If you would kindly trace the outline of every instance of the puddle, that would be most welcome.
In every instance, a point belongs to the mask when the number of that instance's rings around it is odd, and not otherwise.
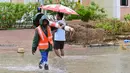
[[[81,60],[86,59],[90,56],[66,56],[62,59],[70,59],[77,60],[75,59]]]
[[[19,71],[35,71],[39,70],[38,67],[32,65],[28,65],[26,66],[12,66],[4,67],[0,67],[2,68],[10,70]]]
[[[12,71],[23,71],[27,72],[34,71],[42,72],[53,73],[68,73],[64,70],[61,70],[57,68],[50,66],[49,70],[47,71],[43,69],[39,69],[38,66],[28,65],[26,66],[11,66],[3,67],[1,66],[0,68],[5,69]]]

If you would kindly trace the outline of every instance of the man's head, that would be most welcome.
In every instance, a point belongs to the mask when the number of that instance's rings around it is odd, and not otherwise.
[[[41,8],[38,7],[37,10],[37,12],[41,12]]]
[[[58,21],[59,20],[63,20],[62,19],[64,15],[63,13],[57,13],[56,17]]]

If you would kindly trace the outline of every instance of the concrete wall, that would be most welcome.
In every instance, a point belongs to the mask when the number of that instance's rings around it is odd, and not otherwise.
[[[26,4],[30,2],[36,2],[38,0],[9,0],[13,3],[22,3]]]
[[[30,3],[31,2],[31,3],[37,2],[38,0],[24,0],[24,4]],[[40,0],[39,1],[40,1]]]
[[[116,18],[120,19],[120,0],[113,0],[114,2],[113,3],[114,7],[113,10],[114,8],[113,13],[113,17]]]
[[[0,2],[10,2],[10,0],[0,0]]]
[[[106,11],[106,13],[107,13],[109,18],[112,18],[114,14],[113,11],[114,13],[114,8],[113,1],[115,0],[104,0],[104,4],[103,4]]]
[[[121,11],[120,9],[121,15],[121,19],[125,18],[124,17],[124,15],[129,14],[130,14],[130,0],[128,0],[128,6],[121,6]]]
[[[24,0],[12,0],[12,3],[24,3]]]
[[[120,0],[91,0],[91,3],[93,1],[98,4],[102,7],[105,8],[105,9],[107,12],[109,18],[113,18],[112,17],[121,19],[121,21],[124,17],[124,15],[130,14],[130,0],[128,0],[128,6],[120,6]]]
[[[87,4],[88,6],[91,2],[91,0],[81,0],[81,3],[86,6]]]
[[[104,7],[104,1],[106,0],[91,0],[91,2],[95,2],[97,4],[101,7]]]
[[[104,8],[107,14],[108,14],[108,18],[120,18],[120,2],[119,1],[121,0],[91,0],[92,3],[92,1],[96,3],[101,7]]]
[[[105,10],[108,15],[108,17],[112,17],[113,15],[113,0],[91,0],[92,3],[92,1],[96,3],[101,7],[106,9]]]

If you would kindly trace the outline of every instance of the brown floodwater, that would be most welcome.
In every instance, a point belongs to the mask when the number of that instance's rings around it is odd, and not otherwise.
[[[82,46],[76,45],[65,45],[65,55],[63,58],[59,58],[55,56],[54,52],[50,52],[49,57],[49,65],[50,69],[49,71],[41,70],[38,67],[38,63],[40,59],[40,55],[38,50],[35,55],[32,55],[31,52],[31,47],[34,30],[27,29],[29,30],[24,30],[0,31],[0,40],[0,73],[130,73],[130,52],[129,45],[127,48],[129,49],[124,50],[120,49],[120,46],[115,46],[97,47],[89,47],[83,48]],[[17,49],[19,48],[23,48],[25,49],[25,53],[23,54],[17,53]]]

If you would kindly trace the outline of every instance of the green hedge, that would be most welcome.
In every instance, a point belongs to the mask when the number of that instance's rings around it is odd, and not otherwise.
[[[123,27],[125,24],[125,22],[121,22],[120,20],[116,19],[105,19],[103,20],[102,20],[98,22],[96,22],[96,27],[98,28],[102,28],[106,30],[109,34],[115,34],[113,35],[117,34],[121,34],[124,30],[125,27]]]
[[[26,13],[30,13],[28,12],[33,11],[35,14],[36,10],[36,9],[38,5],[37,3],[35,4],[30,3],[28,4],[21,4],[7,3],[0,3],[0,28],[8,28],[12,27],[12,26],[16,21],[17,20],[21,19],[21,17]]]
[[[104,18],[106,18],[107,14],[106,14],[104,9],[99,7],[98,5],[93,2],[88,6],[83,6],[81,5],[76,11],[79,15],[80,16],[72,15],[68,16],[67,19],[70,20],[77,19],[81,19],[83,21],[88,22],[90,20],[100,20]]]
[[[124,16],[124,18],[126,21],[130,21],[130,14],[128,14]]]

